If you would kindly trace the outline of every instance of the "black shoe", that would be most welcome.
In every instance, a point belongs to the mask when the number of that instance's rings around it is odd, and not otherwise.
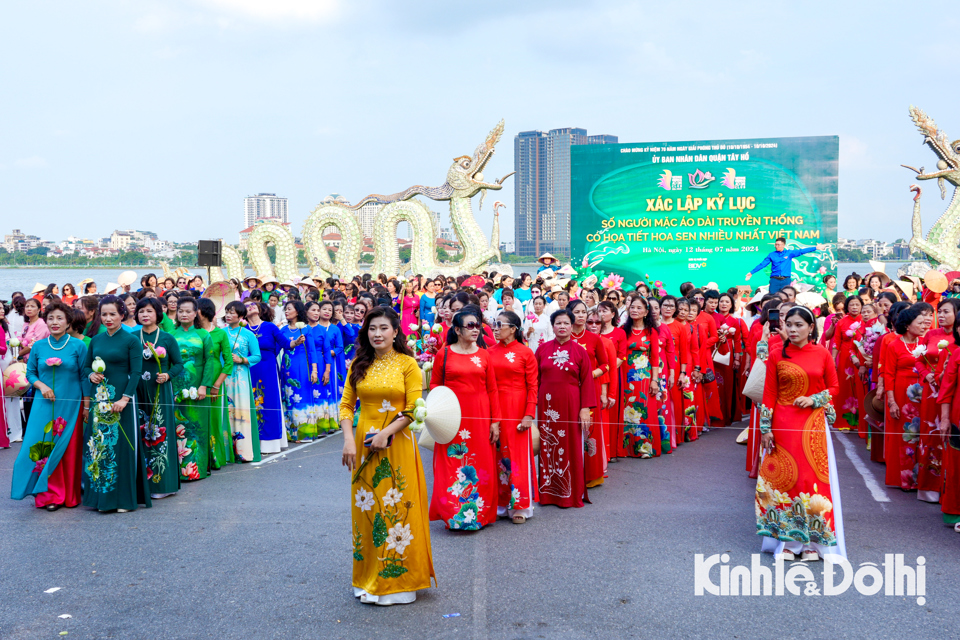
[[[52,512],[59,510],[64,505],[60,504],[52,504],[44,507],[47,511]]]

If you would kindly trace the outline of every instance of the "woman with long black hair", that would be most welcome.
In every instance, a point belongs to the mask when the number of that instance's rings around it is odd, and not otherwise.
[[[461,428],[456,437],[446,445],[436,445],[434,452],[434,489],[430,507],[430,520],[443,520],[447,528],[459,530],[477,530],[495,521],[497,516],[498,490],[495,444],[499,436],[501,415],[497,383],[489,352],[478,343],[482,338],[482,313],[478,307],[467,305],[454,316],[445,347],[436,354],[430,388],[445,385],[454,391],[460,403],[462,416]]]
[[[763,538],[762,551],[783,555],[789,562],[800,552],[802,561],[817,561],[827,554],[846,556],[836,462],[829,427],[836,417],[831,401],[840,387],[832,355],[817,343],[816,321],[810,309],[796,305],[785,313],[783,323],[788,338],[779,350],[771,348],[767,361],[763,401],[759,408],[762,455],[755,497],[756,530]]]
[[[399,315],[390,308],[376,307],[366,317],[358,337],[357,350],[347,377],[339,415],[344,441],[342,464],[352,472],[351,499],[354,595],[364,603],[382,605],[404,604],[415,601],[417,590],[430,588],[434,574],[427,507],[428,491],[415,435],[407,428],[412,420],[402,412],[412,412],[422,395],[421,372],[403,338]],[[353,428],[355,406],[359,399],[360,413],[356,435]]]
[[[523,342],[521,320],[515,312],[505,311],[498,316],[494,328],[499,342],[488,350],[495,374],[502,416],[497,461],[497,470],[499,482],[498,516],[510,516],[514,524],[523,524],[533,513],[533,504],[537,497],[536,484],[533,478],[535,470],[531,433],[537,405],[538,371],[535,355]]]

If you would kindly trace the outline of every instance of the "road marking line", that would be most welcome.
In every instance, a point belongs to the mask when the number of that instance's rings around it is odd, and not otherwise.
[[[332,434],[328,434],[323,437],[280,452],[275,454],[271,454],[271,457],[264,459],[259,462],[254,462],[249,466],[256,467],[278,461],[284,458],[289,454],[321,442],[328,438]]]
[[[487,602],[487,581],[485,559],[484,537],[476,536],[472,539],[475,543],[474,552],[473,610],[472,621],[474,640],[485,640],[489,637],[486,614]]]
[[[856,469],[861,475],[867,488],[875,501],[883,503],[890,502],[890,498],[886,493],[883,487],[879,484],[871,471],[861,459],[854,445],[849,438],[839,435],[836,439],[842,442],[846,455]]]

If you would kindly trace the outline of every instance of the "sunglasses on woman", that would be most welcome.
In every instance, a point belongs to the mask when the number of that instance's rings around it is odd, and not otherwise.
[[[591,325],[597,325],[602,324],[601,321],[597,320],[587,320],[586,324]]]
[[[494,323],[494,328],[499,329],[506,327],[511,327],[518,328],[517,325],[507,322],[497,321],[495,322]]]
[[[469,322],[464,325],[463,328],[467,330],[478,330],[481,328],[481,324],[477,322]]]

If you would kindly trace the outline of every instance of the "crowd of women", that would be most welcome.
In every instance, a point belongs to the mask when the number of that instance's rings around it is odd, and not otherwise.
[[[875,461],[886,463],[887,483],[941,504],[947,522],[960,522],[958,487],[959,414],[955,322],[960,301],[916,302],[935,294],[881,277],[847,278],[828,307],[799,305],[797,288],[787,286],[774,294],[683,283],[677,296],[641,282],[631,290],[560,278],[551,255],[536,274],[396,279],[382,275],[283,283],[253,278],[235,284],[243,301],[227,304],[221,314],[190,280],[157,289],[148,277],[139,292],[104,297],[80,296],[70,310],[52,289],[36,299],[14,299],[12,334],[18,336],[35,394],[14,477],[14,498],[35,495],[39,507],[74,506],[80,502],[102,509],[128,510],[178,491],[181,482],[201,479],[225,464],[260,460],[260,456],[341,428],[344,435],[343,464],[350,468],[355,596],[382,605],[412,601],[433,579],[428,519],[458,531],[477,531],[503,517],[521,525],[534,515],[535,504],[581,508],[606,478],[611,463],[671,455],[711,430],[748,418],[746,471],[756,480],[756,529],[766,550],[809,561],[844,552],[840,494],[829,426],[859,433]],[[426,486],[416,436],[409,427],[420,409],[425,383],[449,388],[459,399],[463,419],[452,441],[433,446],[433,490]],[[828,276],[824,290],[831,295],[837,280]]]

